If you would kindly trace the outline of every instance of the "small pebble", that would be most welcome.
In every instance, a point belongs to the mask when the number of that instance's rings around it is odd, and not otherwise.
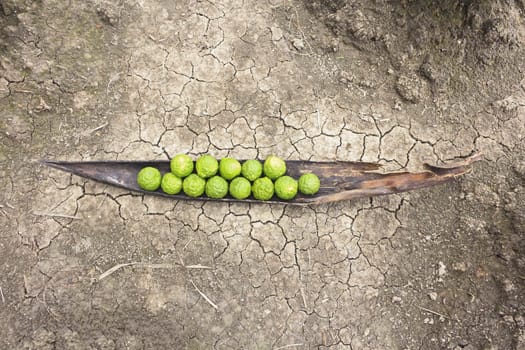
[[[466,266],[465,262],[456,262],[452,264],[452,270],[458,272],[465,272],[467,270],[467,266]]]
[[[392,303],[401,303],[402,299],[401,297],[397,296],[393,296],[392,299]]]
[[[296,38],[292,41],[292,45],[299,51],[303,51],[305,48],[305,46],[303,40],[298,38]]]
[[[447,272],[446,266],[442,261],[438,262],[438,276],[441,277],[445,276]]]
[[[430,325],[434,324],[434,319],[432,318],[425,318],[423,321],[424,324],[430,324]]]
[[[429,293],[428,294],[429,298],[434,301],[437,300],[438,294],[435,292],[431,292]]]
[[[271,32],[271,35],[272,41],[277,41],[281,39],[282,39],[283,35],[283,31],[278,27],[272,27],[270,28]]]
[[[514,289],[515,291],[515,285],[509,279],[505,279],[504,281],[503,279],[503,289],[508,293],[513,291]]]

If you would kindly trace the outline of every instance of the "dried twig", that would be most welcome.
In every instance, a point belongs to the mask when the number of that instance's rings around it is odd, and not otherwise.
[[[119,72],[115,74],[109,79],[106,90],[109,94],[109,89],[111,84],[119,80],[120,76],[120,74],[123,72]]]
[[[188,241],[184,246],[182,250],[185,251],[185,250],[188,246],[193,240],[193,238],[192,238],[189,240]]]
[[[106,192],[107,186],[108,185],[106,185],[103,190],[104,197],[103,198],[99,203],[97,207],[97,209],[101,209],[100,208],[104,203],[106,200],[108,196],[108,193]]]
[[[212,269],[212,267],[198,264],[194,265],[182,265],[187,269]]]
[[[130,266],[135,266],[139,267],[156,269],[161,268],[174,268],[174,265],[170,264],[153,264],[138,262],[129,262],[131,263],[126,263],[118,264],[114,266],[100,275],[98,278],[99,282],[100,281],[105,278],[122,268]]]
[[[72,219],[78,220],[82,219],[81,217],[63,214],[57,213],[41,212],[37,211],[33,211],[33,214],[39,216],[56,217]]]
[[[0,296],[2,303],[6,304],[5,303],[5,299],[2,288],[0,286]]]
[[[306,297],[304,291],[304,290],[301,285],[300,290],[300,291],[303,302],[305,309],[309,309],[308,308],[306,300]]]
[[[34,94],[34,92],[29,90],[19,89],[14,89],[13,91],[17,93],[23,93]]]
[[[92,134],[92,133],[102,129],[109,125],[109,122],[107,122],[95,128],[88,131],[88,134]]]
[[[210,304],[213,308],[217,310],[218,308],[218,306],[209,298],[198,288],[194,282],[190,279],[190,281],[193,286],[198,293]]]
[[[451,319],[451,318],[438,312],[434,311],[430,309],[419,306],[416,307],[423,311],[436,315],[442,317],[446,319]]]

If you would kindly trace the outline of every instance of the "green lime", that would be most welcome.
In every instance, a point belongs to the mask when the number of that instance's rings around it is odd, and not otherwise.
[[[137,175],[137,182],[140,187],[145,190],[151,191],[155,191],[160,187],[161,181],[161,175],[160,171],[156,168],[152,167],[145,167],[141,169]]]
[[[276,156],[271,155],[267,158],[266,159],[264,163],[264,174],[272,180],[275,180],[280,177],[286,173],[286,164],[284,160]]]
[[[245,178],[241,177],[237,177],[231,181],[229,188],[230,195],[235,198],[238,199],[245,199],[250,196],[251,190],[251,183]]]
[[[219,169],[220,174],[224,179],[229,180],[231,180],[236,177],[240,175],[241,171],[241,164],[236,159],[230,158],[223,158],[220,160]]]
[[[162,177],[161,186],[162,190],[166,193],[172,195],[177,194],[181,191],[182,187],[182,179],[176,176],[172,173],[167,173]]]
[[[296,180],[289,176],[283,176],[278,178],[275,182],[275,192],[278,197],[284,200],[288,200],[292,199],[296,196],[298,188],[298,184]]]
[[[263,171],[263,167],[261,163],[257,160],[247,160],[242,164],[241,173],[245,178],[253,182],[254,181],[261,176]]]
[[[190,197],[198,197],[202,195],[204,193],[206,181],[197,175],[195,174],[190,174],[190,175],[186,177],[183,181],[182,187],[185,194]]]
[[[192,158],[185,154],[179,154],[171,159],[170,164],[170,168],[172,173],[179,178],[183,178],[191,174],[194,168],[194,164]]]
[[[219,166],[218,162],[215,158],[210,155],[203,155],[197,159],[195,167],[197,173],[201,178],[206,179],[213,176],[217,173]]]
[[[264,178],[259,178],[255,180],[252,186],[252,192],[255,199],[262,200],[267,200],[271,199],[274,193],[274,185],[272,181],[267,177],[262,177]]]
[[[307,173],[302,175],[301,175],[298,181],[298,188],[300,192],[306,195],[312,195],[318,192],[320,188],[320,181],[317,175],[316,175],[312,173]]]
[[[207,180],[205,188],[205,192],[208,197],[213,198],[223,198],[228,192],[228,182],[223,178],[219,176],[214,176]]]

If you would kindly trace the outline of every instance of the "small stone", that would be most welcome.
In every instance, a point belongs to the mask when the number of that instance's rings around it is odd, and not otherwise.
[[[96,12],[100,19],[105,23],[109,25],[113,26],[117,25],[120,19],[119,14],[116,8],[113,8],[110,6],[106,7],[98,7],[96,8]]]
[[[446,266],[442,261],[438,262],[438,268],[437,272],[440,279],[445,276],[447,272]]]
[[[395,88],[398,94],[405,100],[411,103],[416,104],[420,102],[422,98],[422,82],[420,78],[415,75],[409,76],[400,76],[396,83]]]
[[[420,67],[419,71],[423,77],[424,77],[430,81],[431,82],[435,82],[437,78],[437,74],[436,74],[435,70],[429,62],[424,62]]]
[[[466,272],[467,268],[466,263],[464,262],[456,262],[452,264],[452,270],[456,272]]]
[[[305,48],[304,41],[302,39],[296,38],[294,40],[293,38],[292,45],[299,51],[303,51]]]
[[[522,177],[525,177],[525,161],[520,161],[522,162],[519,162],[513,166],[513,170],[519,175]]]
[[[425,318],[423,321],[424,325],[425,324],[433,325],[434,323],[434,319],[430,317],[429,318]]]
[[[338,78],[340,83],[344,84],[348,84],[347,85],[355,80],[355,77],[349,73],[345,71],[340,71],[339,74]]]
[[[335,53],[336,52],[339,50],[339,41],[337,39],[333,39],[332,41],[331,39],[330,45],[331,51]]]
[[[509,293],[515,290],[515,285],[509,279],[505,279],[504,281],[503,279],[503,288],[505,292]]]
[[[9,84],[8,81],[3,78],[0,78],[0,99],[5,97],[9,96],[10,92],[8,85]]]
[[[434,301],[437,300],[438,294],[435,292],[431,292],[429,293],[428,294],[429,298]]]
[[[396,303],[397,304],[401,303],[402,299],[401,297],[397,296],[393,296],[392,299],[392,303]]]
[[[271,32],[271,40],[273,41],[277,41],[283,38],[283,32],[279,27],[275,27],[275,26],[270,28]]]
[[[461,339],[460,341],[459,339],[458,345],[461,347],[467,347],[465,346],[469,345],[469,341],[465,339]]]
[[[387,71],[387,72],[389,75],[393,75],[394,74],[394,70],[392,68],[388,68]]]
[[[394,106],[391,108],[394,110],[401,111],[402,109],[401,105],[401,101],[397,100],[396,99]]]

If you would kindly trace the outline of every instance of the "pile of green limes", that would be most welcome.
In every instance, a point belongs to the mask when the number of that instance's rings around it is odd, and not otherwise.
[[[140,170],[137,176],[137,183],[143,190],[155,191],[161,188],[163,192],[173,195],[183,192],[188,196],[193,198],[205,195],[210,198],[224,198],[228,193],[235,199],[246,199],[251,195],[258,200],[270,200],[274,195],[283,200],[292,200],[299,192],[306,195],[312,195],[318,192],[320,187],[320,180],[314,173],[305,173],[297,180],[289,176],[285,175],[287,170],[286,163],[283,159],[273,155],[266,158],[263,164],[257,160],[247,160],[241,164],[238,160],[231,158],[223,158],[219,161],[210,155],[204,155],[198,158],[196,162],[189,156],[185,154],[179,154],[171,159],[170,164],[171,171],[163,175],[156,167],[146,167]]]

